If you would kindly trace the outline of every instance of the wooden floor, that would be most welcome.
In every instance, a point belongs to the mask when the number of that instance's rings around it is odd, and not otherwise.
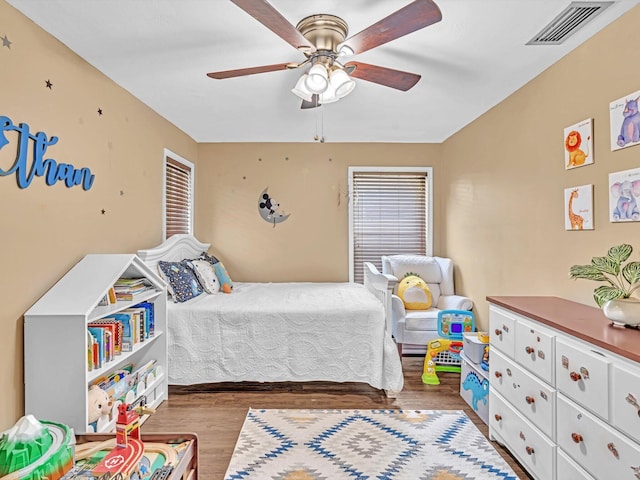
[[[321,382],[270,384],[218,384],[190,387],[170,387],[169,399],[147,421],[142,428],[143,433],[162,432],[195,432],[199,437],[199,480],[218,480],[223,478],[248,409],[266,408],[373,409],[383,408],[404,409],[449,409],[464,410],[484,435],[488,435],[488,428],[459,395],[459,373],[438,373],[441,383],[438,387],[425,385],[421,382],[422,366],[422,357],[403,357],[405,383],[403,391],[394,399],[389,399],[380,391],[363,384],[342,384]],[[496,448],[521,479],[531,479],[505,449],[494,443]]]

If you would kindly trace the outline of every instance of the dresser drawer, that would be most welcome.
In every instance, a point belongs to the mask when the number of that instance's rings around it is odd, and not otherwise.
[[[594,480],[594,478],[590,475],[576,463],[566,454],[561,449],[557,449],[557,474],[556,478],[559,480]]]
[[[521,413],[551,439],[555,436],[554,426],[555,418],[555,390],[510,360],[499,352],[500,351],[491,352],[490,369],[490,387],[495,389]]]
[[[579,345],[563,338],[557,338],[556,343],[556,388],[581,405],[587,408],[604,419],[608,419],[608,397],[607,390],[609,383],[609,376],[608,371],[609,359],[590,350],[586,345]]]
[[[620,433],[614,430],[585,409],[575,404],[559,393],[557,405],[559,421],[557,427],[558,446],[567,453],[581,466],[597,479],[633,479],[635,470],[640,471],[640,446],[632,442]]]
[[[490,428],[490,433],[505,444],[514,455],[534,477],[543,480],[553,480],[555,471],[556,451],[555,445],[513,408],[498,394],[491,390],[489,404],[490,412],[489,418]]]
[[[621,430],[640,443],[640,369],[635,369],[629,366],[614,365],[612,369],[611,416],[613,425]]]
[[[554,385],[554,380],[553,360],[554,348],[554,334],[550,331],[543,328],[534,323],[519,319],[516,325],[515,344],[515,358],[518,363],[548,383]]]
[[[514,347],[515,325],[516,321],[514,316],[506,311],[494,306],[490,306],[490,345],[495,348],[503,352],[512,359],[514,355]]]

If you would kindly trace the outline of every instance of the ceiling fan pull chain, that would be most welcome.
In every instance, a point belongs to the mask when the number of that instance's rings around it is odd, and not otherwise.
[[[317,141],[319,140],[318,131],[318,95],[314,95],[313,98],[314,103],[315,101],[315,113],[314,111],[315,117],[315,131],[314,140]]]
[[[320,143],[324,143],[325,142],[324,133],[324,104],[322,104],[320,105],[321,125],[321,130]]]

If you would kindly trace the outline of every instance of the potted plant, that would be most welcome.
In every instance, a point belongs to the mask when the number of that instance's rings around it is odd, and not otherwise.
[[[640,262],[632,261],[625,263],[629,258],[633,250],[632,245],[622,244],[610,248],[605,257],[593,257],[589,265],[573,265],[570,269],[570,277],[574,279],[585,279],[606,283],[594,289],[594,299],[598,306],[602,308],[605,315],[615,323],[622,324],[636,325],[640,324],[640,300],[630,297],[640,286]]]

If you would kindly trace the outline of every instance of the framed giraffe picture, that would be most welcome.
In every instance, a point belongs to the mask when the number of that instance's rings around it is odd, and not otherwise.
[[[593,184],[574,187],[566,188],[564,192],[565,226],[566,230],[594,230],[593,213]]]

